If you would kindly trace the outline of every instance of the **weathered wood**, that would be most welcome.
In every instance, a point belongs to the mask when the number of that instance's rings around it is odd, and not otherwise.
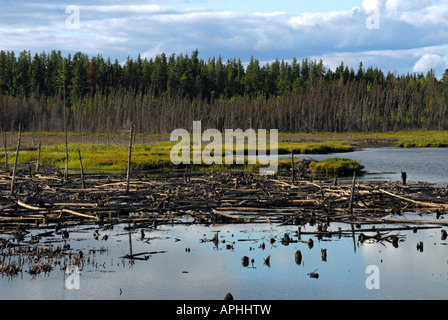
[[[41,153],[41,141],[39,141],[38,150],[38,155],[36,163],[36,173],[39,173],[40,169],[40,165]]]
[[[387,221],[382,219],[394,219],[394,215],[401,215],[418,210],[434,213],[434,219],[444,213],[445,207],[430,201],[444,202],[448,201],[448,194],[439,189],[417,184],[410,184],[404,188],[396,183],[356,184],[356,197],[352,197],[354,188],[354,184],[347,183],[334,187],[331,182],[321,181],[321,185],[305,180],[296,180],[297,185],[291,185],[289,175],[275,179],[254,175],[246,175],[238,173],[193,173],[190,182],[185,183],[184,170],[177,172],[158,174],[151,177],[137,174],[129,179],[129,184],[133,189],[132,195],[124,193],[126,185],[122,174],[92,174],[88,176],[93,185],[87,189],[81,188],[79,180],[75,178],[65,182],[60,176],[36,174],[30,179],[21,178],[21,187],[24,191],[18,193],[19,201],[0,203],[0,216],[17,224],[20,216],[27,217],[23,224],[33,220],[27,218],[33,216],[38,220],[79,221],[85,219],[102,221],[107,217],[114,222],[139,223],[149,225],[156,219],[160,223],[185,223],[184,217],[191,217],[194,223],[264,223],[268,222],[283,225],[301,225],[308,222],[319,223],[339,222],[344,223],[399,223],[400,221]],[[0,193],[6,189],[11,177],[6,173],[0,173]],[[385,188],[402,192],[403,196],[391,195],[383,192]],[[352,198],[352,211],[347,210]],[[323,200],[320,192],[321,188],[325,193]],[[26,199],[22,198],[25,194],[29,195]],[[39,185],[38,193],[34,188]]]
[[[126,186],[126,193],[130,192],[129,191],[129,185],[131,166],[132,149],[133,131],[133,123],[131,123],[130,133],[129,144],[128,162],[127,167]]]
[[[292,179],[292,185],[296,184],[295,183],[295,173],[294,158],[293,149],[291,146],[291,163]]]
[[[403,172],[402,170],[401,175],[402,181],[402,185],[405,186],[407,185],[407,176],[406,172]]]
[[[66,100],[65,91],[65,73],[64,71],[63,78],[63,101],[64,117],[63,122],[64,120],[64,125],[65,145],[65,161],[64,180],[67,181],[68,179],[68,157],[69,159],[68,152],[68,137],[67,118]]]
[[[6,131],[3,131],[3,141],[4,145],[5,161],[5,169],[8,171],[9,170],[8,159],[7,144]]]
[[[12,178],[11,183],[11,187],[10,194],[11,196],[14,195],[15,181],[16,176],[18,159],[19,155],[21,140],[21,124],[19,124],[18,141],[17,146],[16,153],[13,170]]]
[[[98,207],[98,204],[96,203],[77,203],[69,202],[66,202],[62,203],[54,203],[51,205],[58,206],[76,207],[94,207],[92,208]]]
[[[81,175],[82,188],[85,189],[84,172],[82,160],[81,154],[80,150],[78,150],[78,154],[80,163]]]
[[[235,219],[237,221],[241,221],[245,219],[235,216],[233,216],[233,215],[222,212],[215,209],[212,209],[212,212],[215,214],[231,219]]]
[[[65,209],[66,208],[62,209],[62,212],[68,213],[73,215],[82,217],[92,219],[97,219],[98,217],[96,216],[85,214],[79,212],[73,211],[75,210]]]
[[[44,208],[38,207],[27,204],[19,200],[18,199],[17,203],[19,206],[32,210],[42,210],[46,208]]]
[[[435,203],[418,201],[404,197],[397,195],[382,189],[380,189],[381,192],[388,195],[393,197],[404,201],[413,203],[423,207],[427,207],[438,208],[448,209],[448,204]]]
[[[353,214],[353,204],[355,188],[356,174],[355,172],[353,175],[353,177],[351,190],[350,197],[349,210],[350,214]]]

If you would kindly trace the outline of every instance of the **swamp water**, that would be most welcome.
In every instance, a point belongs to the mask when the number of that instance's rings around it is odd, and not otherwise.
[[[391,230],[388,234],[399,235],[398,247],[387,241],[358,241],[361,230],[355,228],[353,234],[349,224],[331,223],[327,230],[343,230],[342,234],[319,238],[315,235],[302,234],[300,243],[297,233],[298,226],[274,224],[235,224],[215,226],[191,225],[186,224],[164,225],[153,228],[127,230],[128,225],[115,225],[110,229],[104,230],[96,224],[68,227],[69,237],[64,240],[59,232],[41,238],[38,243],[55,247],[69,244],[72,258],[47,259],[53,270],[32,275],[28,269],[37,262],[22,255],[23,271],[13,276],[1,275],[0,280],[0,299],[106,299],[223,300],[228,291],[238,300],[355,299],[448,299],[448,241],[441,238],[441,231],[448,227],[436,227],[414,230]],[[408,181],[419,181],[446,186],[448,180],[447,149],[365,149],[351,153],[308,156],[316,159],[332,156],[344,156],[361,162],[368,173],[360,179],[373,180],[399,180],[401,170],[408,172]],[[407,213],[400,217],[404,224],[382,225],[375,224],[376,228],[390,227],[395,228],[406,226],[406,220],[437,219],[434,213]],[[77,275],[64,268],[79,251],[83,252],[84,259]],[[31,236],[53,230],[43,229],[31,229],[23,241],[29,240]],[[18,261],[18,255],[9,257],[4,247],[0,253],[1,260]],[[315,231],[316,227],[308,224],[301,227],[302,232]],[[0,239],[9,239],[13,243],[17,243],[10,234],[0,234]],[[130,253],[143,253],[135,259],[123,258]],[[281,240],[286,232],[292,241],[285,245]],[[299,249],[302,257],[299,265],[295,259]],[[217,234],[219,240],[215,243],[204,239],[211,239]],[[99,239],[94,239],[93,232],[99,228]],[[326,249],[326,260],[322,258],[322,249]],[[242,263],[243,256],[248,258],[247,265]],[[312,249],[306,242],[313,238]],[[363,230],[373,225],[362,225]]]
[[[153,230],[146,230],[143,239],[140,230],[126,231],[123,225],[117,225],[111,230],[99,230],[100,238],[94,241],[92,226],[69,231],[69,240],[62,240],[59,234],[43,239],[41,243],[63,244],[68,241],[74,254],[80,249],[84,254],[84,263],[80,265],[78,282],[71,281],[74,273],[64,270],[64,260],[48,260],[52,266],[51,272],[31,275],[28,271],[32,261],[23,263],[23,272],[11,277],[3,276],[0,281],[0,299],[127,299],[204,300],[211,299],[222,300],[227,292],[231,292],[235,299],[274,300],[317,299],[448,299],[448,241],[440,238],[441,228],[392,231],[388,234],[399,234],[400,240],[397,247],[386,241],[358,241],[359,232],[355,232],[354,238],[347,230],[347,225],[334,223],[327,230],[336,230],[340,226],[344,234],[320,238],[314,235],[301,235],[302,240],[314,239],[312,249],[305,242],[297,242],[297,226],[278,226],[267,224],[246,224],[209,227],[194,225],[165,225]],[[376,268],[378,289],[367,284],[372,282],[369,266]],[[136,259],[121,258],[130,253],[143,253]],[[291,242],[285,245],[281,240],[285,233],[289,234]],[[301,228],[301,232],[314,231],[315,227],[307,225]],[[218,230],[218,244],[203,239],[212,239]],[[299,249],[302,258],[299,265],[295,254]],[[321,249],[326,249],[326,262],[322,257]],[[419,242],[423,242],[423,249],[416,248]],[[242,260],[245,255],[249,262],[245,265]],[[107,240],[100,239],[105,234],[109,235]],[[319,278],[309,276],[314,272]]]
[[[357,181],[401,181],[401,171],[407,172],[407,182],[422,182],[432,184],[439,187],[447,187],[448,183],[448,148],[402,148],[388,147],[386,148],[366,148],[351,152],[346,153],[295,155],[298,158],[309,158],[319,160],[334,157],[348,158],[357,161],[363,165],[365,173],[363,176],[357,178]],[[290,156],[281,155],[280,157],[290,157]]]

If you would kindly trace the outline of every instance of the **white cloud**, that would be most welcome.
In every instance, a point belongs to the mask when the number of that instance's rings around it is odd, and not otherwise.
[[[437,54],[431,53],[427,53],[429,54],[425,54],[414,64],[413,69],[414,72],[426,72],[431,69],[435,70],[448,67],[448,56],[446,55],[442,56]]]
[[[0,12],[0,50],[25,50],[44,51],[57,50],[82,51],[94,55],[99,53],[122,60],[128,56],[135,57],[139,52],[144,57],[152,57],[161,53],[188,53],[197,48],[205,58],[221,55],[225,58],[240,58],[244,61],[253,56],[262,60],[320,57],[331,66],[338,66],[341,61],[356,68],[361,60],[365,66],[371,65],[403,72],[423,71],[432,67],[441,69],[446,67],[445,44],[448,37],[448,0],[362,0],[358,9],[294,14],[278,11],[260,13],[261,9],[254,13],[216,10],[195,5],[194,1],[133,1],[131,5],[124,1],[98,1],[92,4],[84,0],[78,2],[81,12],[81,29],[73,31],[67,30],[65,23],[65,5],[55,0],[46,0],[46,2],[18,4]],[[375,8],[380,8],[381,29],[377,30],[367,30],[365,22]]]
[[[365,11],[363,12],[369,13],[373,12],[375,10],[382,10],[384,6],[384,0],[363,0],[361,4],[361,8]]]
[[[344,19],[349,19],[353,17],[353,11],[335,11],[337,12],[332,12],[310,13],[306,12],[298,16],[294,16],[289,19],[289,23],[291,27],[298,28],[301,26],[326,26],[328,29],[332,24],[336,24],[341,25],[341,21]]]

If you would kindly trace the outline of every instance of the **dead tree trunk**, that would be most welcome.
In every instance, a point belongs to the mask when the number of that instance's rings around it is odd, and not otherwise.
[[[66,154],[65,156],[66,160],[65,163],[64,180],[67,181],[68,179],[68,149],[67,124],[67,112],[66,108],[65,89],[65,73],[63,78],[64,84],[63,83],[64,93],[64,97],[63,95],[64,103],[64,123],[65,143],[65,150]]]
[[[128,159],[127,171],[126,186],[126,193],[130,192],[129,191],[129,184],[130,176],[131,164],[132,148],[133,130],[133,123],[131,123],[130,134],[129,150]]]
[[[402,185],[405,186],[407,185],[407,181],[405,180],[407,180],[407,176],[406,172],[403,172],[402,170],[401,175],[402,181]]]
[[[38,174],[40,169],[40,165],[41,149],[41,141],[39,142],[38,151],[38,155],[36,165],[36,171]]]
[[[294,158],[293,149],[291,145],[291,162],[292,178],[292,185],[296,184],[295,183],[295,175]]]
[[[82,188],[85,189],[84,173],[83,170],[82,158],[81,155],[80,150],[78,150],[79,159],[80,163],[81,176]]]
[[[354,173],[353,175],[352,188],[351,186],[350,202],[349,207],[350,215],[353,215],[353,207],[354,193],[355,187],[356,173]]]
[[[5,132],[4,130],[3,135],[4,148],[5,156],[5,169],[8,170],[9,170],[8,161],[7,143],[7,141],[6,130]]]
[[[19,124],[18,142],[17,145],[16,156],[15,158],[13,172],[11,184],[11,190],[10,194],[11,196],[14,194],[15,180],[16,173],[18,160],[20,148],[21,140],[21,125]]]

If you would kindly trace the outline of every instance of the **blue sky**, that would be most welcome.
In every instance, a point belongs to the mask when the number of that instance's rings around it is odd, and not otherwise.
[[[307,1],[303,0],[255,1],[196,0],[98,1],[77,0],[9,1],[0,0],[0,50],[6,50],[40,52],[60,49],[64,54],[81,51],[91,55],[101,54],[114,60],[125,61],[127,57],[135,58],[139,54],[148,59],[163,52],[167,54],[189,54],[197,48],[202,58],[206,59],[220,55],[225,59],[238,58],[247,63],[252,55],[263,63],[278,59],[290,60],[294,58],[322,59],[327,67],[335,69],[342,61],[356,70],[361,60],[365,67],[372,66],[401,74],[434,70],[439,78],[448,66],[448,0],[347,0],[339,1],[321,0]],[[74,11],[65,12],[69,6],[75,6],[79,12],[79,29],[71,29],[67,23]]]
[[[200,1],[173,1],[171,5],[184,8],[194,4],[219,11],[232,11],[251,14],[255,12],[268,13],[277,11],[286,12],[295,15],[307,12],[328,12],[342,10],[349,10],[358,5],[360,2],[356,0],[345,0],[341,1],[327,0],[317,0],[313,1],[307,0],[294,0],[272,1],[260,0],[262,1],[246,0],[223,0],[204,0]]]

